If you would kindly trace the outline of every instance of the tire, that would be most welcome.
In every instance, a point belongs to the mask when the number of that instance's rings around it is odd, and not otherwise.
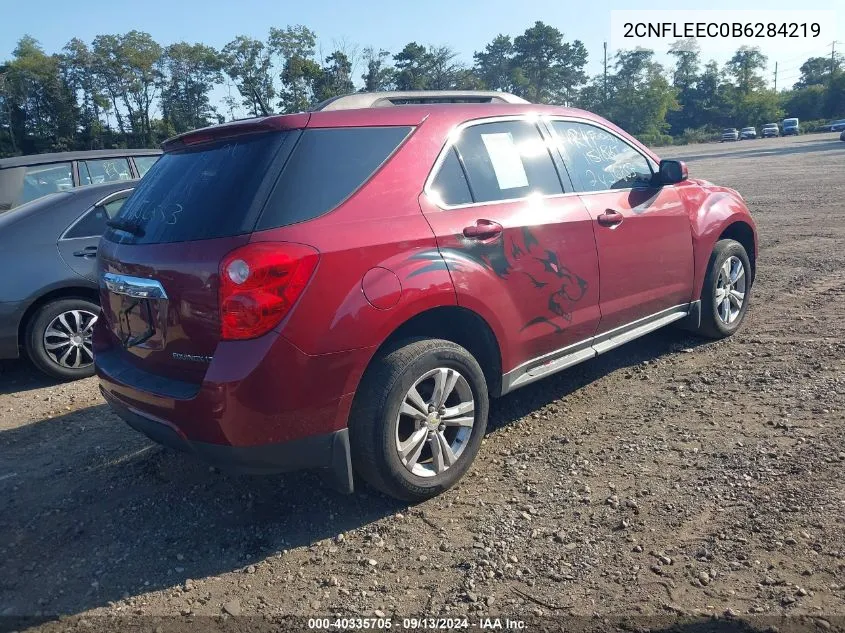
[[[90,334],[100,310],[98,305],[87,300],[75,298],[67,298],[49,302],[38,309],[26,328],[24,345],[27,356],[36,368],[49,376],[62,380],[73,380],[91,376],[94,372],[93,359]],[[75,335],[82,331],[81,341],[84,345],[77,345]],[[51,335],[47,328],[60,334]],[[48,345],[57,346],[48,350]],[[77,325],[77,314],[81,320]],[[79,367],[72,366],[78,361]],[[65,362],[60,362],[64,356]]]
[[[353,403],[349,424],[353,468],[368,484],[388,495],[405,501],[416,502],[433,497],[452,487],[467,471],[477,454],[486,430],[489,404],[487,387],[483,372],[475,358],[461,346],[446,340],[414,338],[402,341],[390,347],[377,357],[365,374]],[[436,412],[420,416],[425,404],[435,400],[437,384],[451,385],[441,423]],[[408,394],[413,386],[421,399],[416,407],[409,405]],[[455,460],[449,465],[450,457],[440,445],[445,440]],[[407,463],[400,458],[400,442],[406,446]],[[415,411],[415,417],[399,411],[404,404],[406,411]],[[472,400],[472,413],[467,409],[470,396]]]
[[[711,255],[703,286],[701,298],[701,323],[698,329],[699,334],[716,339],[725,338],[735,333],[743,322],[749,304],[752,282],[750,261],[744,247],[737,241],[726,239],[718,241]],[[737,307],[737,294],[725,292],[728,287],[742,295],[741,304]],[[730,279],[736,277],[736,281],[726,285],[727,268],[730,267]],[[743,267],[740,274],[737,262]]]

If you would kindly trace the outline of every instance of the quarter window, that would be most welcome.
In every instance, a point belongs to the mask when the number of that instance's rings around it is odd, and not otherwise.
[[[113,200],[105,205],[98,205],[89,211],[65,234],[64,239],[101,236],[107,228],[107,221],[115,216],[122,206],[126,199],[126,197]]]
[[[138,173],[139,177],[143,177],[149,170],[158,160],[159,156],[135,156],[134,160]]]
[[[588,124],[566,121],[553,121],[552,125],[558,137],[558,145],[573,181],[580,191],[587,192],[650,186],[652,180],[653,172],[649,161],[639,152],[620,138],[600,128]]]
[[[561,183],[551,157],[548,146],[536,125],[526,121],[503,121],[476,125],[463,130],[455,146],[464,164],[474,202],[488,202],[523,198],[533,194],[550,195],[562,193]]]
[[[437,175],[432,184],[431,191],[437,202],[441,202],[447,205],[456,205],[472,203],[472,196],[463,169],[460,164],[455,149],[451,148],[447,154],[445,159],[441,165]]]

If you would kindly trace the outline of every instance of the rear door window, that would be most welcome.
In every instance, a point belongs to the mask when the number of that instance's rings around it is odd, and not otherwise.
[[[277,157],[281,161],[297,138],[298,131],[245,135],[165,153],[153,169],[139,183],[134,193],[120,211],[116,219],[140,229],[131,233],[115,229],[105,232],[106,239],[135,244],[167,243],[217,238],[245,233],[252,230],[268,189],[276,174]]]
[[[523,198],[532,194],[551,195],[563,193],[560,180],[551,157],[548,146],[536,125],[527,121],[502,121],[475,125],[463,130],[455,145],[465,167],[474,202],[488,202]]]
[[[353,128],[316,128],[304,130],[277,183],[256,228],[260,230],[279,227],[316,218],[332,210],[356,191],[391,155],[411,131],[412,127],[357,127]]]
[[[70,162],[28,166],[25,171],[21,197],[18,204],[22,204],[36,199],[48,194],[67,190],[73,188],[72,166]]]
[[[81,185],[96,184],[132,179],[132,176],[128,160],[124,158],[97,159],[96,160],[78,161],[79,179]]]

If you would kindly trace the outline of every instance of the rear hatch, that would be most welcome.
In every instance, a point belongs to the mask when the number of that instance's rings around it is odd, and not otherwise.
[[[228,252],[246,244],[268,194],[301,130],[285,128],[277,119],[272,123],[224,126],[216,130],[202,130],[177,139],[140,182],[103,237],[99,250],[99,269],[104,326],[114,335],[108,353],[161,377],[200,383],[222,335],[218,301],[220,263]],[[283,117],[303,126],[307,116]]]

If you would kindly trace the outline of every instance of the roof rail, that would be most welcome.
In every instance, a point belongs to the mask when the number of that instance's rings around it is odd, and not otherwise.
[[[339,110],[395,106],[400,105],[440,103],[512,103],[523,104],[529,102],[513,94],[495,91],[453,90],[419,90],[410,91],[365,92],[336,96],[316,104],[310,111]]]

